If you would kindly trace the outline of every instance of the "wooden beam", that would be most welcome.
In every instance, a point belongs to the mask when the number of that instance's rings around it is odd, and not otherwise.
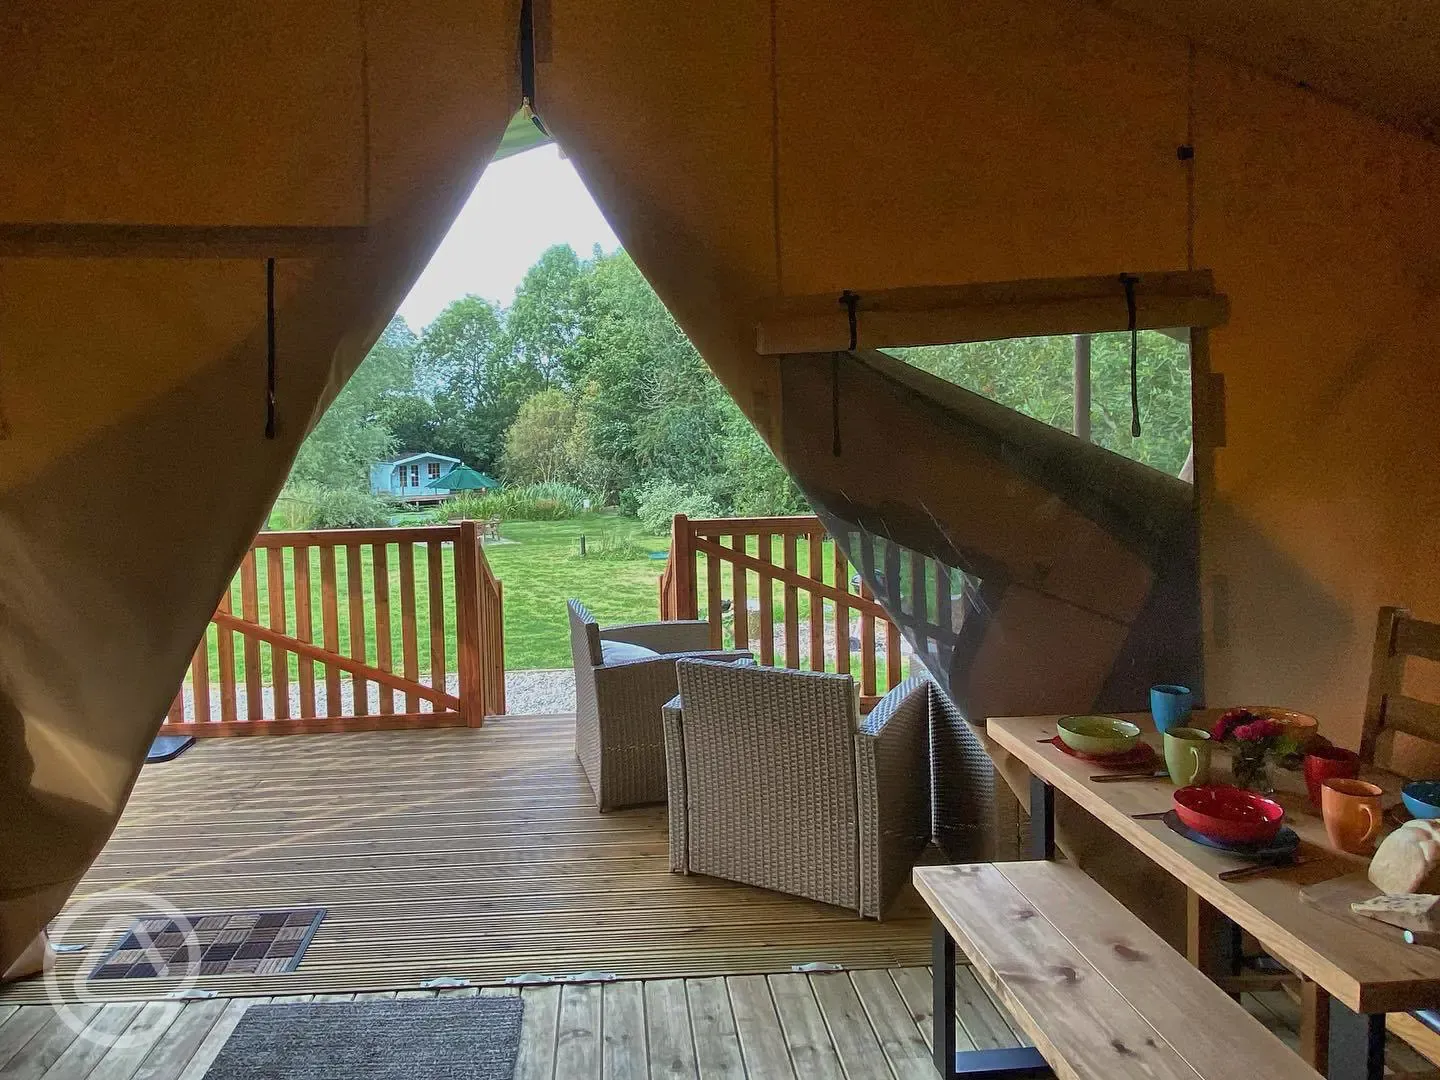
[[[1118,275],[1091,278],[1031,280],[980,285],[920,287],[861,292],[858,305],[858,347],[870,349],[1024,337],[1102,333],[1125,330],[1128,316],[1123,286]],[[844,350],[849,346],[849,323],[836,293],[774,299],[762,312],[757,328],[757,351],[763,355]],[[1208,271],[1140,273],[1136,292],[1137,328],[1159,330],[1220,325],[1228,319],[1228,300],[1215,292]]]
[[[184,258],[250,259],[321,256],[354,249],[366,242],[368,231],[364,226],[155,225],[155,224],[59,223],[0,223],[0,258],[25,257],[68,258]]]

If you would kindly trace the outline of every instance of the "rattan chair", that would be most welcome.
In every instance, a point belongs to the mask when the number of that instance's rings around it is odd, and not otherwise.
[[[721,877],[853,909],[863,916],[880,918],[931,837],[929,733],[932,683],[916,677],[893,689],[864,719],[859,716],[856,687],[850,676],[719,664],[687,659],[677,662],[680,693],[664,710],[669,779],[670,862],[672,871]]]
[[[679,656],[699,656],[723,661],[749,658],[749,652],[709,650],[710,628],[704,621],[676,621],[600,628],[591,613],[576,600],[568,601],[576,690],[576,751],[601,811],[667,800],[665,752],[661,708],[677,691],[675,662]],[[604,643],[619,642],[642,647],[660,655],[605,662]]]

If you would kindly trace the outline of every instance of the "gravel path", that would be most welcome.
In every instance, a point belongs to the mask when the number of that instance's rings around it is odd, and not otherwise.
[[[508,713],[518,715],[551,714],[573,712],[575,708],[575,688],[573,671],[568,668],[506,672],[506,701]],[[354,696],[349,676],[341,677],[339,715],[352,715]],[[326,690],[323,680],[318,680],[315,688],[316,716],[326,715]],[[247,693],[244,684],[236,686],[236,716],[243,719],[247,714]],[[297,683],[289,686],[290,712],[292,716],[300,716],[300,691]],[[273,716],[273,687],[262,688],[263,716]],[[211,687],[211,719],[219,719],[221,713],[219,688]],[[379,713],[379,687],[370,682],[368,696],[371,713]],[[186,721],[194,721],[193,696],[188,686],[184,690]],[[447,679],[447,691],[453,694],[458,693],[458,675],[451,673]],[[404,695],[396,695],[396,708],[404,710]],[[421,675],[420,681],[429,686],[430,678]]]

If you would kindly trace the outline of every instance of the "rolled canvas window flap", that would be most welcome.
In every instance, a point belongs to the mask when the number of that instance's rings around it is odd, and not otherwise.
[[[872,349],[1023,337],[1104,332],[1126,329],[1128,318],[1125,290],[1119,273],[1112,276],[1033,280],[965,286],[930,286],[872,291],[858,290],[857,322],[859,347]],[[848,316],[838,293],[778,298],[763,312],[757,327],[757,351],[763,355],[844,350],[851,347]],[[1136,329],[1215,326],[1227,321],[1228,299],[1215,291],[1208,271],[1136,273]]]

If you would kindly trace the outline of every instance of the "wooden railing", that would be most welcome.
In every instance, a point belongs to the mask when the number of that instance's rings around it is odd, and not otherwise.
[[[905,678],[900,633],[816,517],[693,519],[678,514],[673,521],[670,557],[659,583],[661,619],[708,619],[713,648],[750,649],[762,665],[828,671],[856,674],[864,698],[873,699]]]
[[[484,717],[505,712],[502,588],[486,561],[476,521],[433,527],[261,533],[247,554],[197,647],[187,676],[170,709],[161,733],[205,735],[272,734],[480,725]]]

